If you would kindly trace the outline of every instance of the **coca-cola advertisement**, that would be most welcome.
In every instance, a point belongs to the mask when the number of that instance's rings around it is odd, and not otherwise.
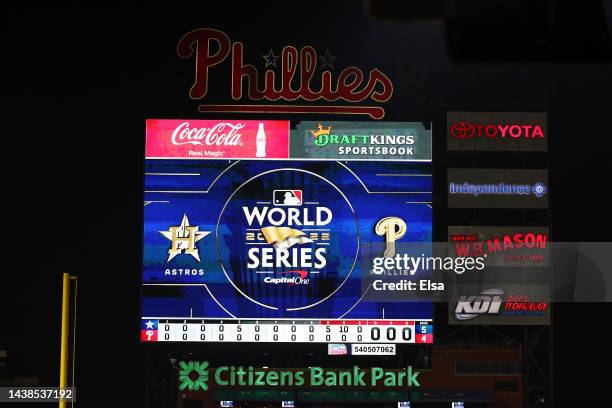
[[[288,145],[289,121],[278,121],[234,120],[230,121],[214,120],[171,120],[151,119],[146,121],[146,157],[151,159],[158,158],[193,159],[225,159],[288,158]]]

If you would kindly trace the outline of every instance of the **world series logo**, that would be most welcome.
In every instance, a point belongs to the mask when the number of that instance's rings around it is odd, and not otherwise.
[[[266,284],[276,284],[287,283],[291,286],[298,284],[310,284],[309,274],[318,274],[326,265],[326,249],[325,244],[329,243],[330,234],[328,226],[333,217],[331,210],[325,207],[314,207],[314,216],[308,208],[300,209],[302,202],[302,190],[273,190],[272,207],[264,206],[251,208],[244,206],[243,211],[249,227],[258,226],[260,231],[255,228],[248,228],[246,235],[246,244],[266,243],[270,246],[248,248],[248,268],[262,274],[274,275],[276,269],[282,268],[279,274],[287,276],[277,277],[267,276],[263,279]],[[314,227],[302,230],[293,227]],[[315,244],[314,253],[312,248],[310,244]],[[318,242],[321,247],[315,247]]]
[[[217,246],[220,265],[229,282],[242,294],[257,305],[276,310],[280,307],[297,310],[327,299],[342,286],[354,268],[358,254],[358,230],[357,219],[351,206],[344,194],[328,180],[310,171],[295,169],[280,169],[263,173],[246,181],[230,196],[221,213],[217,227]]]

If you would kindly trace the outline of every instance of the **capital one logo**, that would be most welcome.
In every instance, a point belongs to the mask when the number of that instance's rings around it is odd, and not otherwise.
[[[504,292],[500,289],[488,289],[477,295],[464,295],[460,296],[456,304],[454,313],[456,320],[461,320],[463,321],[472,319],[482,315],[497,315],[500,311],[503,301]]]
[[[452,124],[449,130],[451,135],[458,140],[467,140],[473,137],[493,139],[499,138],[504,139],[517,139],[521,138],[530,139],[543,139],[545,136],[542,127],[539,125],[515,124],[478,124],[465,121],[461,121]]]
[[[179,390],[199,391],[200,389],[207,392],[208,388],[209,374],[208,369],[209,363],[206,361],[202,362],[196,361],[190,361],[186,362],[182,361],[179,364],[179,382],[180,380]]]

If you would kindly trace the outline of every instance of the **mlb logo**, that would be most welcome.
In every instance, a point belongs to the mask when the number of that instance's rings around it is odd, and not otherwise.
[[[464,402],[452,402],[452,404],[451,408],[464,408]]]
[[[303,201],[302,196],[302,190],[273,190],[273,204],[276,206],[297,206],[302,205]]]

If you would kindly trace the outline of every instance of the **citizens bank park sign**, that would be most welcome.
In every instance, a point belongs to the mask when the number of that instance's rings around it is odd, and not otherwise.
[[[378,367],[362,368],[356,365],[351,368],[339,369],[327,369],[322,367],[294,368],[290,369],[225,366],[210,368],[208,361],[179,361],[179,390],[198,391],[208,391],[212,386],[223,387],[260,387],[264,388],[281,387],[348,387],[352,388],[369,387],[382,387],[405,388],[420,387],[419,377],[420,373],[409,366],[405,368],[392,370]]]
[[[265,65],[259,67],[246,61],[244,54],[245,46],[241,41],[232,42],[226,33],[212,28],[200,28],[189,32],[182,37],[177,46],[177,54],[184,59],[192,59],[195,63],[195,78],[189,92],[190,97],[195,100],[203,100],[209,92],[209,85],[217,75],[227,75],[228,71],[220,72],[221,68],[216,66],[226,61],[231,61],[231,98],[238,103],[245,101],[292,102],[292,104],[238,104],[224,105],[202,104],[197,107],[200,112],[283,113],[326,113],[366,115],[374,119],[382,119],[386,112],[379,104],[389,101],[393,93],[393,84],[387,75],[377,68],[372,68],[366,75],[360,68],[353,66],[346,67],[336,77],[331,70],[335,58],[327,50],[324,55],[319,55],[313,46],[305,46],[298,50],[295,46],[286,45],[277,56],[271,48],[267,55],[262,55]],[[294,102],[329,102],[326,104],[298,104]],[[338,106],[337,102],[345,102]]]

